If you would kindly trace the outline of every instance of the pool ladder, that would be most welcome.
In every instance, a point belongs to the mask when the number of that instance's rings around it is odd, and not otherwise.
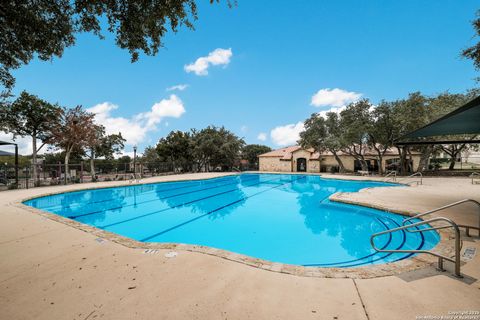
[[[394,181],[396,181],[397,173],[396,171],[391,171],[386,175],[384,177],[383,182]]]
[[[479,231],[479,237],[480,235],[480,202],[472,199],[465,199],[418,214],[403,221],[402,226],[373,234],[370,238],[370,243],[374,250],[378,252],[399,253],[423,253],[432,255],[438,257],[438,269],[444,271],[443,264],[444,260],[452,262],[455,266],[454,275],[458,277],[462,277],[460,267],[460,257],[461,245],[460,228],[466,228],[466,236],[470,236],[470,229],[475,229]],[[454,258],[449,257],[442,255],[430,250],[397,250],[381,249],[375,246],[374,239],[378,236],[404,230],[412,233],[443,229],[446,228],[453,228],[455,235],[455,244],[454,246],[455,254]],[[479,219],[479,225],[478,227],[466,225],[459,225],[449,218],[443,217],[436,217],[418,222],[412,223],[411,221],[418,218],[468,202],[474,203],[478,207]],[[424,229],[410,230],[409,229],[434,222],[442,221],[449,224],[436,227],[432,227]],[[408,222],[408,225],[404,225]]]
[[[416,182],[418,186],[419,185],[423,185],[423,174],[421,172],[417,172],[413,174],[399,180],[397,180],[397,182],[401,182],[415,177],[420,177],[416,180],[412,180],[414,181],[405,182],[408,184]]]
[[[414,183],[416,182],[418,186],[423,184],[423,176],[421,172],[417,172],[413,174],[403,178],[397,180],[397,173],[396,171],[392,171],[385,175],[382,181],[385,182],[393,181],[396,182],[400,182],[416,177],[420,177],[416,180],[406,182],[407,184]]]

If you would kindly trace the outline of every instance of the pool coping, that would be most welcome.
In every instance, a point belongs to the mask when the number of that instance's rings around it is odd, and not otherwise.
[[[398,261],[353,268],[309,267],[274,262],[245,255],[226,250],[206,246],[177,243],[156,243],[142,242],[104,230],[52,213],[41,210],[24,204],[23,202],[40,197],[70,192],[101,189],[125,186],[142,185],[183,181],[206,180],[220,178],[218,177],[193,179],[175,180],[160,182],[138,182],[134,184],[117,184],[109,186],[94,186],[75,190],[44,193],[11,202],[10,205],[67,225],[109,241],[134,249],[164,249],[188,251],[210,255],[269,271],[305,277],[366,279],[394,275],[425,268],[430,267],[437,262],[437,257],[423,253],[410,258]],[[436,230],[441,238],[435,247],[435,252],[449,257],[454,256],[453,244],[454,240],[454,233],[451,229]],[[415,212],[395,210],[368,203],[363,203],[343,198],[341,197],[349,193],[337,192],[328,197],[331,201],[357,205],[381,210],[407,216],[414,216]],[[380,186],[384,188],[390,188],[398,186]],[[377,180],[353,180],[357,181],[379,181]],[[330,178],[341,180],[350,180],[339,178]],[[303,173],[309,175],[322,175],[317,174]]]

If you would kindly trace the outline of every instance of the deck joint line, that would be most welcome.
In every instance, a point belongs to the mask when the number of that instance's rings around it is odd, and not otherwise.
[[[367,319],[368,320],[370,320],[370,318],[366,309],[365,303],[364,302],[362,298],[357,284],[355,279],[352,279],[353,282],[357,293],[363,308],[365,315]]]

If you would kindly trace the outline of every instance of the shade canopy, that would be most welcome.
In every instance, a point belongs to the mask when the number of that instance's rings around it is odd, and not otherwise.
[[[18,181],[19,183],[18,174],[18,146],[17,144],[12,142],[0,141],[0,146],[5,145],[13,145],[15,148],[15,154],[14,152],[15,160],[15,186],[18,187]],[[3,155],[7,155],[5,153],[5,151]]]
[[[17,144],[12,142],[0,141],[0,145],[17,145]]]
[[[480,134],[480,97],[478,97],[463,106],[451,112],[435,121],[404,136],[401,140],[415,138],[437,136],[468,134]]]
[[[15,154],[13,153],[1,150],[0,151],[0,157],[3,156],[14,156]]]

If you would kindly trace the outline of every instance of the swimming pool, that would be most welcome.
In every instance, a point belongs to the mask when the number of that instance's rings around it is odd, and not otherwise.
[[[275,262],[307,266],[330,267],[354,267],[395,261],[408,258],[410,254],[377,253],[372,249],[369,241],[371,234],[400,226],[403,216],[364,207],[328,201],[329,196],[337,192],[354,192],[364,188],[394,185],[380,182],[357,181],[326,179],[313,175],[269,174],[252,174],[248,173],[205,180],[196,180],[125,186],[72,192],[47,196],[28,200],[24,204],[117,234],[143,242],[180,243],[213,247]],[[439,242],[439,235],[434,231],[408,233],[403,231],[377,237],[376,246],[387,249],[431,249]]]

